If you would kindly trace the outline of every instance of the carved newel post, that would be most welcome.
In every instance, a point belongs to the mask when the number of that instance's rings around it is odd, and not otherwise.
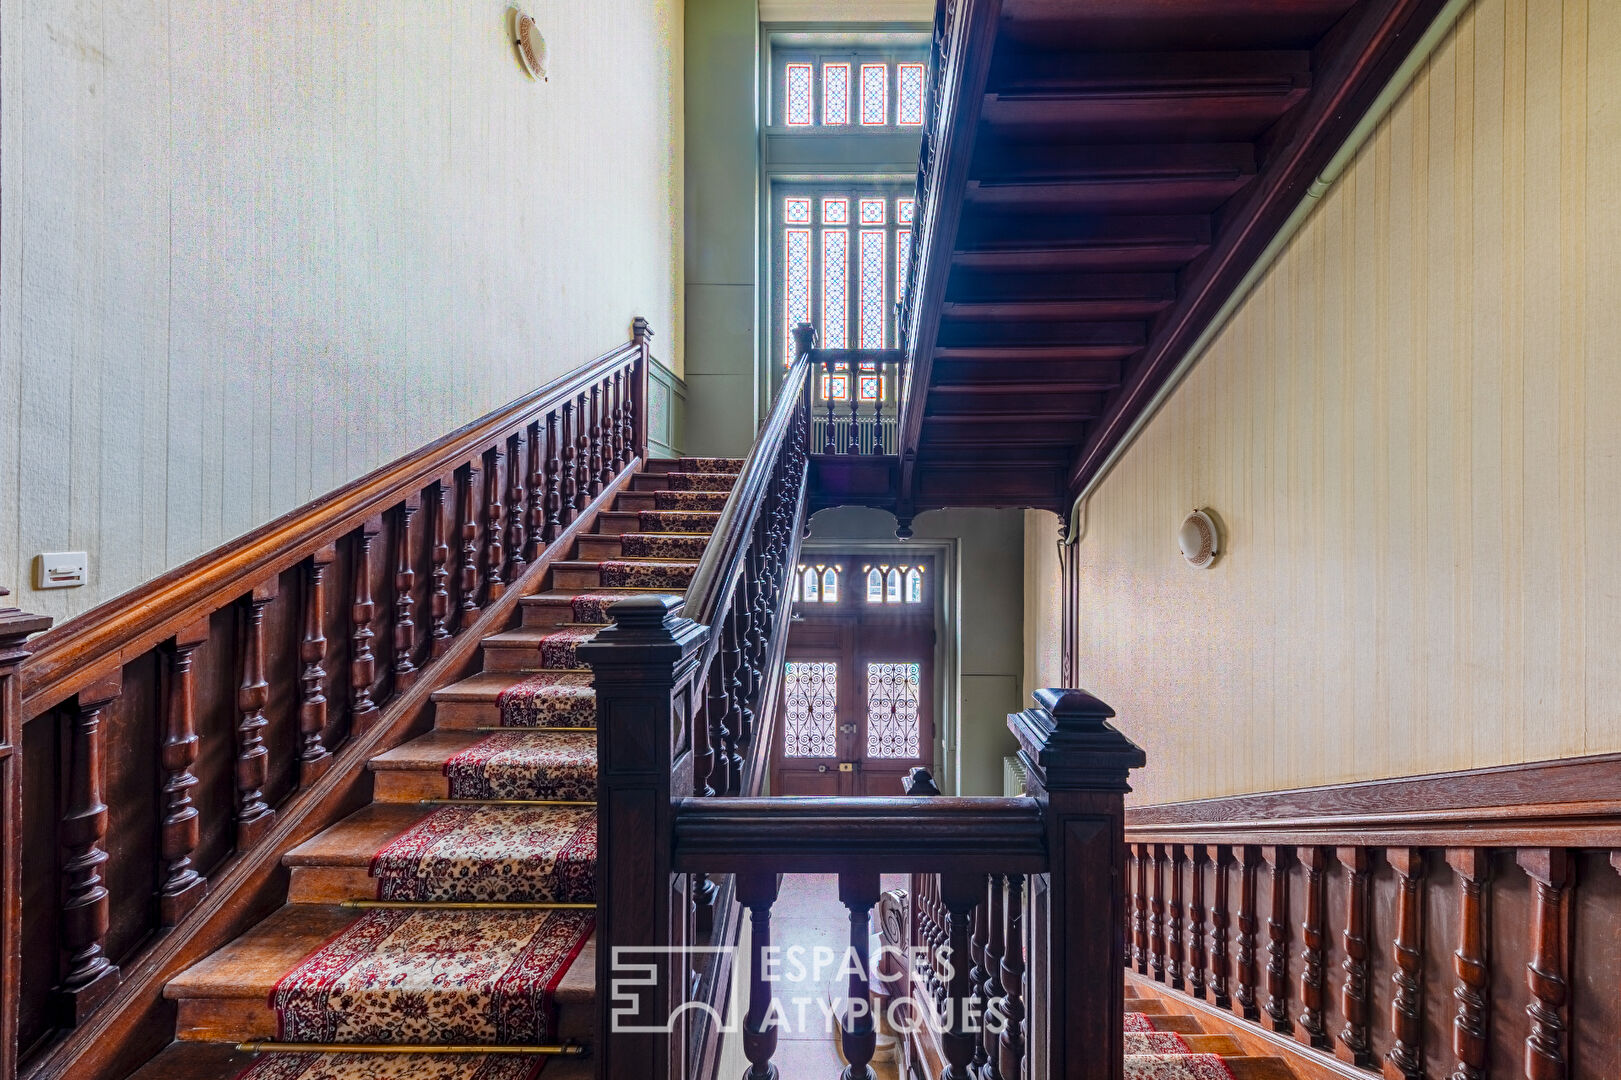
[[[1009,726],[1021,745],[1019,756],[1027,771],[1027,794],[1044,802],[1050,872],[1032,880],[1031,973],[1028,1029],[1034,1075],[1056,1080],[1116,1080],[1123,1072],[1124,985],[1120,973],[1124,961],[1122,868],[1124,861],[1124,796],[1129,790],[1129,770],[1145,765],[1145,753],[1107,722],[1115,711],[1089,693],[1076,689],[1041,689],[1034,692],[1037,707],[1009,716]]]
[[[672,797],[684,797],[693,790],[695,670],[707,628],[673,614],[683,601],[674,596],[638,596],[616,602],[609,610],[615,623],[578,648],[579,659],[593,670],[598,712],[598,861],[596,870],[598,941],[613,943],[597,951],[597,1015],[595,1051],[601,1080],[638,1080],[689,1075],[683,1057],[688,1011],[669,1034],[656,1033],[686,996],[687,959],[638,951],[639,947],[664,948],[686,944],[690,907],[686,875],[671,874]],[[656,968],[655,985],[639,983],[633,967],[640,964]],[[635,1004],[611,991],[617,981]],[[613,955],[622,955],[617,971]]]
[[[27,637],[50,628],[53,619],[25,612],[4,603],[9,591],[0,587],[0,1076],[14,1077],[21,964],[22,763],[21,758],[22,714],[19,672],[28,652]]]

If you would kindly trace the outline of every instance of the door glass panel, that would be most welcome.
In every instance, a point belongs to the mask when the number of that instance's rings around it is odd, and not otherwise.
[[[808,662],[789,661],[785,665],[785,700],[784,757],[815,757],[824,758],[836,756],[837,663],[820,661]]]
[[[868,758],[888,758],[913,759],[919,757],[919,718],[920,664],[915,662],[880,662],[867,665],[868,685],[867,751]]]

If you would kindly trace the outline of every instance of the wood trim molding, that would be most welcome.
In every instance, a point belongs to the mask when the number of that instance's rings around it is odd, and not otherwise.
[[[593,530],[598,515],[626,488],[642,462],[636,457],[506,590],[502,597],[487,604],[471,627],[458,634],[442,658],[423,677],[384,706],[374,726],[348,740],[334,755],[334,763],[320,779],[279,806],[274,824],[258,846],[234,857],[211,877],[208,896],[151,948],[123,970],[123,982],[88,1020],[31,1063],[25,1080],[115,1080],[151,1051],[151,1032],[158,1031],[166,1044],[173,1029],[172,1008],[162,997],[163,984],[182,970],[232,940],[284,900],[285,878],[281,872],[281,854],[368,802],[370,777],[364,765],[370,758],[422,732],[434,690],[469,675],[485,637],[509,624],[522,597],[534,591],[559,555],[570,550],[573,539]]]
[[[88,658],[114,657],[122,664],[172,635],[174,627],[208,616],[258,583],[354,530],[355,520],[381,514],[465,461],[468,446],[482,445],[545,414],[554,402],[588,387],[608,365],[633,359],[646,343],[638,337],[557,378],[530,393],[321,498],[297,508],[126,593],[62,623],[36,638],[21,674],[24,720],[31,719],[94,681]]]
[[[1136,835],[1214,842],[1263,834],[1278,843],[1307,843],[1621,846],[1621,754],[1607,754],[1471,770],[1127,808],[1126,827]]]

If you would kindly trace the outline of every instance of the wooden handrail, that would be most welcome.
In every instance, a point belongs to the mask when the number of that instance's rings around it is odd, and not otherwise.
[[[718,798],[681,800],[676,807],[673,863],[677,871],[720,873],[815,873],[868,870],[889,873],[967,872],[1041,874],[1047,867],[1045,820],[1040,803],[1028,797],[889,797]]]
[[[177,567],[143,585],[60,624],[36,638],[20,674],[24,719],[31,719],[100,677],[103,659],[115,663],[166,640],[181,628],[229,604],[259,581],[297,563],[353,530],[357,523],[386,510],[464,461],[469,446],[482,445],[543,415],[552,403],[585,389],[607,369],[636,359],[646,348],[641,338],[634,338],[516,400],[336,490]],[[638,446],[636,456],[645,457],[645,446]]]

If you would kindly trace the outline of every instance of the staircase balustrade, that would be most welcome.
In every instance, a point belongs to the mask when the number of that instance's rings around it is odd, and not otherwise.
[[[581,515],[612,498],[646,455],[646,389],[651,333],[639,318],[628,342],[490,415],[129,593],[23,643],[51,622],[10,608],[0,611],[0,797],[3,801],[3,906],[0,921],[0,1080],[16,1076],[18,1050],[42,1076],[86,1051],[89,1041],[154,1050],[168,1039],[163,1024],[141,1024],[169,971],[194,958],[199,936],[228,937],[251,919],[290,837],[341,817],[370,754],[403,736],[436,687],[470,667],[481,639],[514,615],[519,596],[588,521]],[[780,534],[789,520],[767,517]]]

